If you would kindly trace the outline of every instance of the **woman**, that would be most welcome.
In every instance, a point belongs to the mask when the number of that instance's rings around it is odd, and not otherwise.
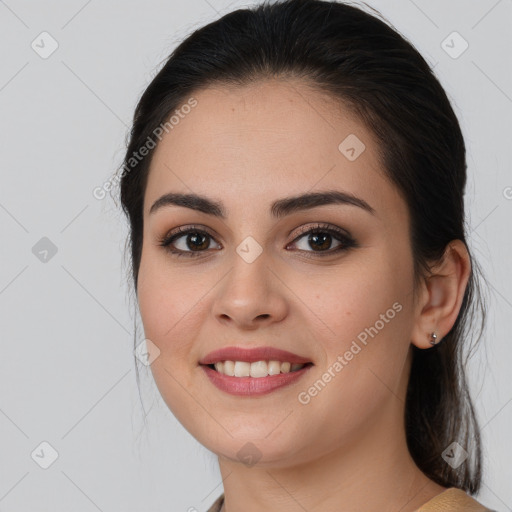
[[[488,510],[472,498],[481,485],[481,448],[478,428],[461,361],[479,301],[476,263],[467,249],[464,219],[465,147],[459,124],[445,93],[426,62],[406,40],[378,18],[349,5],[317,0],[288,0],[235,11],[193,33],[179,45],[145,91],[137,106],[121,178],[121,201],[130,223],[132,273],[152,372],[163,399],[180,422],[196,439],[218,456],[225,491],[209,511],[339,511]]]

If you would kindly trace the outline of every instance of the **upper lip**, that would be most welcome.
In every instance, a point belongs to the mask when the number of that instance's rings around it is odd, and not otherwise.
[[[274,360],[284,362],[304,364],[312,362],[308,359],[300,356],[291,352],[267,346],[252,348],[248,348],[232,346],[219,349],[211,352],[200,360],[198,364],[206,365],[213,364],[222,361],[243,361],[247,362],[268,361]]]

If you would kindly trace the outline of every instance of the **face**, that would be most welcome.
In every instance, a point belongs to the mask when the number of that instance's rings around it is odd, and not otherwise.
[[[367,441],[376,424],[389,430],[388,436],[400,431],[413,323],[413,268],[407,206],[395,187],[385,178],[373,134],[340,103],[298,81],[266,81],[240,88],[207,88],[194,94],[197,104],[164,136],[154,152],[144,198],[144,233],[138,284],[138,300],[146,338],[160,351],[150,367],[161,395],[175,416],[197,440],[224,459],[240,462],[245,450],[259,459],[259,464],[273,466],[299,463]],[[200,363],[212,352],[226,347],[247,348],[268,347],[288,351],[309,363],[296,375],[286,374],[286,364],[270,363],[284,374],[261,377],[224,376]],[[169,193],[201,195],[217,207],[190,202],[156,201]],[[339,192],[354,201],[328,201],[317,194],[316,201],[281,202],[300,195]],[[255,359],[280,360],[277,354],[255,355]],[[239,363],[234,369],[240,375],[250,367]],[[243,363],[248,360],[241,354],[228,356]]]

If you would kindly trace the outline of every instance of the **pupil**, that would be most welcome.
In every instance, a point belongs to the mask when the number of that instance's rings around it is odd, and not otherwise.
[[[330,241],[331,235],[327,234],[314,234],[310,235],[309,242],[314,241],[315,244],[318,243],[318,240],[321,239],[323,240],[320,247],[322,249],[328,249],[330,245]]]
[[[206,248],[208,247],[208,243],[204,243],[206,242],[206,236],[202,234],[196,233],[192,234],[189,234],[188,239],[190,242],[191,240],[193,245],[189,245],[189,249],[190,248],[194,250],[197,249]],[[202,244],[200,241],[198,244],[198,240],[200,240],[203,239]]]

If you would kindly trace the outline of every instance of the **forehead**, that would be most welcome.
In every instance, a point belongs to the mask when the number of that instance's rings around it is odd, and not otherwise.
[[[353,113],[339,101],[298,81],[268,80],[241,87],[219,85],[198,91],[192,95],[198,104],[179,118],[155,149],[148,178],[144,204],[145,216],[155,199],[167,192],[195,193],[221,199],[228,209],[243,204],[245,200],[261,205],[285,196],[296,195],[317,189],[340,189],[364,198],[378,211],[385,207],[390,214],[403,215],[404,204],[395,188],[384,175],[378,155],[378,145],[374,136]]]

